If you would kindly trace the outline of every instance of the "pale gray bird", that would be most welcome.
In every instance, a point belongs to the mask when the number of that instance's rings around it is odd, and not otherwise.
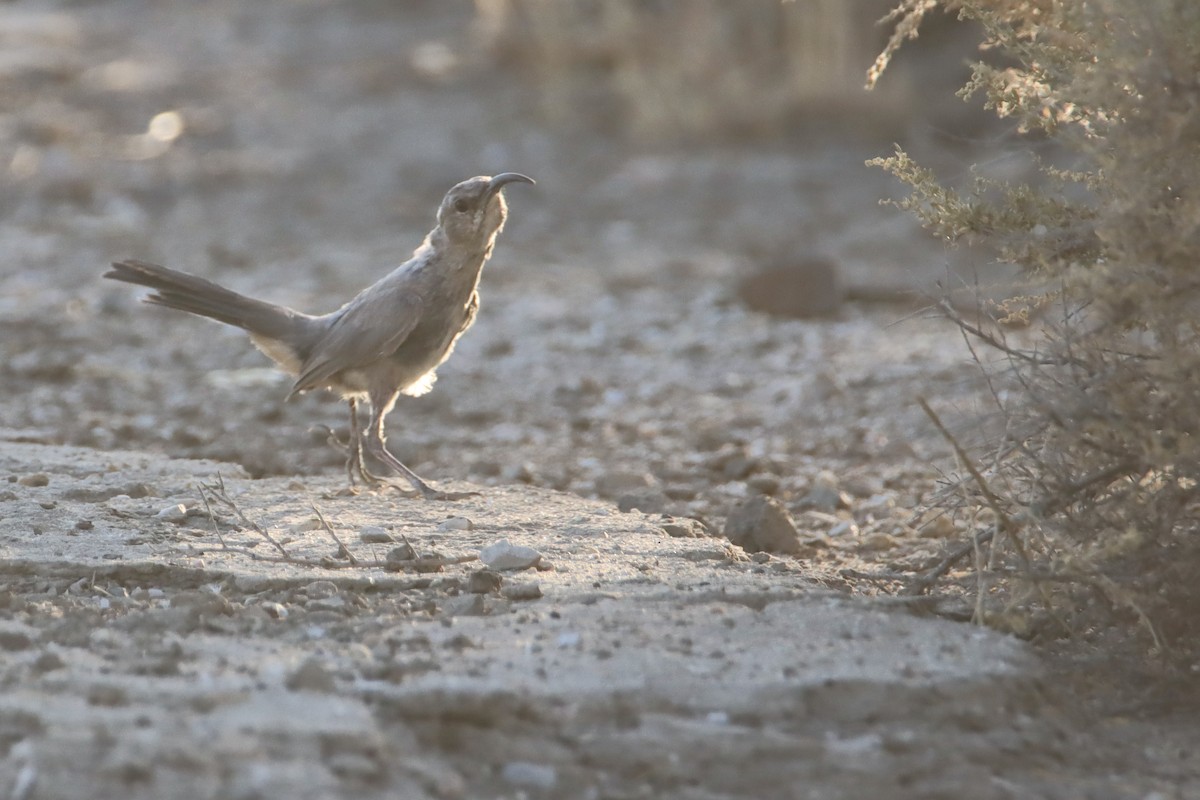
[[[507,206],[501,190],[510,183],[536,183],[525,175],[510,172],[464,180],[448,191],[437,212],[437,224],[410,259],[332,313],[314,316],[238,294],[206,279],[137,260],[116,261],[104,277],[155,289],[144,301],[216,320],[247,330],[253,344],[296,380],[289,395],[326,387],[348,400],[350,413],[350,452],[346,465],[352,485],[357,476],[372,484],[381,482],[363,463],[364,451],[405,477],[427,499],[457,499],[465,494],[436,491],[390,452],[385,445],[384,420],[400,394],[419,396],[432,389],[437,369],[451,354],[457,340],[473,323],[480,303],[477,288],[481,272],[507,217]],[[357,401],[367,400],[371,415],[365,432],[359,426]]]

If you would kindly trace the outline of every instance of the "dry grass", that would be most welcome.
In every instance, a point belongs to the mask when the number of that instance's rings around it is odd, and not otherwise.
[[[1186,648],[1200,618],[1192,589],[1200,575],[1196,520],[1200,505],[1200,301],[1200,80],[1200,7],[1190,0],[1076,0],[1048,3],[1031,0],[950,0],[943,4],[985,23],[988,47],[1004,50],[1017,64],[1003,69],[979,64],[965,94],[983,93],[989,106],[1024,130],[1052,137],[1073,155],[1075,171],[1045,170],[1048,182],[1040,187],[977,182],[963,190],[946,187],[902,153],[874,161],[908,182],[914,192],[899,204],[914,211],[941,237],[989,242],[1001,260],[1019,264],[1052,289],[1026,302],[1056,308],[1035,346],[1013,347],[1000,334],[964,327],[971,340],[1008,356],[1004,368],[985,367],[1007,434],[984,453],[945,497],[946,505],[968,515],[986,507],[1005,535],[991,536],[975,566],[1004,581],[1006,604],[982,603],[980,615],[994,622],[1047,614],[1053,628],[1077,631],[1098,625],[1098,611],[1140,623],[1154,652]],[[897,45],[936,3],[908,0],[898,9]]]

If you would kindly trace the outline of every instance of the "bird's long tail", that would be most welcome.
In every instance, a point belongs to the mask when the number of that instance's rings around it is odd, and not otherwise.
[[[223,287],[211,281],[154,264],[137,260],[114,262],[104,277],[154,289],[154,293],[145,298],[146,302],[210,318],[245,330],[256,336],[279,341],[293,346],[302,336],[308,317],[285,307],[253,299]]]

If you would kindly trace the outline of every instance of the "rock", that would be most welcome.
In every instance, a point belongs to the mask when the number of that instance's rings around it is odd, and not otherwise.
[[[488,567],[494,570],[520,570],[535,566],[541,558],[541,554],[536,550],[526,546],[514,545],[505,538],[483,548],[480,552],[480,560]]]
[[[652,476],[645,472],[613,470],[598,477],[595,482],[595,492],[601,496],[610,498],[637,492],[655,487],[656,481]]]
[[[359,538],[361,542],[371,544],[383,544],[390,543],[395,541],[394,537],[385,529],[379,526],[365,526],[359,530]]]
[[[620,511],[626,513],[637,510],[650,514],[660,514],[665,509],[669,499],[660,489],[646,489],[639,491],[622,494],[618,499],[617,504]]]
[[[483,595],[477,594],[465,594],[448,598],[442,603],[441,608],[442,613],[449,617],[460,616],[483,616],[486,611]]]
[[[292,691],[312,691],[327,694],[333,693],[336,688],[334,678],[330,671],[316,657],[311,657],[306,660],[286,678],[285,683],[286,688]]]
[[[840,490],[838,478],[832,471],[822,470],[817,476],[809,492],[801,502],[807,507],[827,512],[831,512],[840,508],[850,508],[851,498]]]
[[[864,501],[858,504],[855,510],[857,515],[875,520],[891,517],[896,509],[896,498],[892,493],[875,493]]]
[[[465,517],[451,517],[438,524],[438,531],[469,531],[473,529],[473,524],[471,520]]]
[[[741,503],[734,509],[727,520],[724,533],[731,543],[738,545],[748,552],[764,551],[782,553],[796,553],[802,548],[800,536],[789,513],[777,500],[765,497],[755,497]]]
[[[705,525],[697,519],[684,517],[682,518],[673,518],[661,525],[664,533],[674,538],[706,538],[709,534]]]
[[[557,783],[557,772],[555,767],[522,761],[513,761],[505,764],[500,775],[506,783],[518,787],[548,791],[553,790]]]
[[[829,537],[852,536],[857,536],[859,533],[859,529],[856,523],[852,520],[841,520],[832,526],[827,532]]]
[[[155,515],[156,518],[173,523],[179,523],[185,520],[188,512],[186,506],[181,503],[161,508]]]
[[[19,485],[31,487],[43,487],[49,485],[49,476],[45,473],[35,473],[20,477],[17,482]]]
[[[481,569],[470,574],[467,581],[466,592],[474,594],[486,594],[498,591],[503,583],[503,576],[491,569]]]
[[[389,550],[385,557],[385,569],[390,569],[390,571],[397,571],[408,565],[415,560],[416,556],[415,550],[409,543],[405,542]]]
[[[325,580],[319,580],[307,584],[303,589],[306,596],[311,600],[318,600],[328,598],[338,594],[339,590],[336,584],[331,581]]]
[[[840,311],[846,295],[836,264],[826,259],[810,258],[762,268],[758,272],[743,279],[738,286],[738,295],[743,304],[751,310],[784,317],[801,318],[835,315]]]
[[[507,599],[517,601],[536,600],[543,596],[540,586],[536,581],[523,581],[525,582],[506,583],[500,590],[501,595]]]

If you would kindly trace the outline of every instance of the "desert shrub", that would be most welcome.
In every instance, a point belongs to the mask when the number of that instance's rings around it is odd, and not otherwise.
[[[978,63],[963,96],[982,94],[988,106],[1026,132],[1055,141],[1070,160],[1071,170],[1044,167],[1039,185],[1011,185],[979,179],[965,188],[946,187],[901,151],[875,162],[910,184],[912,194],[899,201],[941,238],[989,243],[1002,261],[1019,264],[1045,288],[1001,310],[1018,316],[1045,310],[1039,334],[1015,344],[1001,334],[959,320],[975,340],[1004,354],[1001,366],[982,358],[1007,430],[989,454],[960,454],[976,461],[943,503],[964,514],[985,511],[990,527],[980,530],[979,544],[992,550],[975,559],[981,581],[985,571],[1006,576],[1008,602],[1034,600],[1034,606],[978,606],[981,617],[1012,622],[1014,607],[1038,609],[1018,624],[1052,618],[1054,630],[1089,628],[1101,608],[1144,622],[1156,648],[1195,628],[1200,607],[1191,596],[1200,568],[1196,521],[1200,464],[1200,331],[1196,288],[1200,283],[1200,4],[1187,0],[906,0],[893,12],[894,36],[869,76],[876,81],[899,43],[916,35],[922,17],[940,7],[983,22],[986,48],[1000,50],[1012,60],[1005,67]]]

